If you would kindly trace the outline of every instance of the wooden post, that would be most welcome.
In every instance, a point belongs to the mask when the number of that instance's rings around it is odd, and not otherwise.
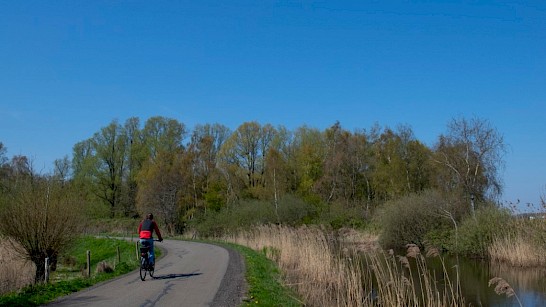
[[[44,280],[46,284],[47,283],[49,282],[49,257],[46,257],[45,260],[45,276]]]
[[[90,265],[91,261],[91,251],[89,250],[87,250],[87,277],[90,277],[91,275],[91,269]]]
[[[138,261],[140,258],[139,245],[139,241],[137,240],[135,245],[136,247],[136,260]]]
[[[120,249],[118,245],[117,247],[117,263],[119,264],[121,261]]]

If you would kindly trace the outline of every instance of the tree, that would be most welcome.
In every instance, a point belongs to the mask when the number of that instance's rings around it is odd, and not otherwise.
[[[316,184],[318,191],[322,194],[322,198],[328,203],[330,203],[334,200],[341,198],[344,193],[345,183],[346,175],[344,167],[346,165],[348,158],[348,140],[350,136],[350,133],[342,128],[338,121],[324,132],[325,147],[326,153],[323,165],[323,174]]]
[[[324,135],[317,129],[304,126],[296,130],[292,144],[293,153],[289,163],[293,169],[294,175],[293,181],[297,192],[304,196],[308,196],[312,197],[316,193],[315,188],[315,183],[323,176],[323,166],[326,155],[326,149]]]
[[[10,165],[11,174],[9,175],[15,178],[21,178],[25,176],[32,176],[33,174],[32,163],[28,158],[28,157],[21,155],[17,155],[12,157]]]
[[[140,214],[144,214],[148,212],[153,212],[165,225],[170,233],[173,234],[181,228],[181,219],[182,205],[188,200],[184,199],[190,194],[190,184],[189,161],[182,151],[175,152],[167,151],[159,151],[155,159],[148,162],[144,165],[138,177],[137,207]]]
[[[62,159],[56,159],[54,162],[54,177],[64,182],[70,178],[70,174],[71,164],[69,159],[67,155]]]
[[[148,119],[145,124],[142,134],[143,141],[146,145],[148,152],[148,156],[154,160],[159,152],[174,152],[183,147],[181,142],[186,135],[186,130],[185,125],[173,119],[157,116]]]
[[[236,129],[236,130],[224,144],[220,151],[220,158],[223,171],[231,177],[235,176],[244,181],[247,191],[251,193],[256,198],[265,185],[264,177],[266,156],[272,141],[276,133],[276,129],[268,124],[262,126],[256,122],[245,122]]]
[[[96,168],[92,169],[97,195],[101,199],[110,205],[111,217],[115,216],[116,211],[120,209],[122,191],[123,185],[122,181],[126,166],[127,140],[127,136],[123,128],[115,120],[106,127],[102,128],[100,132],[95,133],[92,139],[92,145],[94,149],[96,160]]]
[[[208,125],[200,125],[196,126],[192,134],[191,141],[188,147],[188,152],[191,157],[192,183],[195,204],[195,208],[201,207],[201,203],[203,203],[202,207],[206,211],[209,206],[215,210],[219,210],[222,205],[226,203],[226,195],[225,184],[221,181],[222,177],[216,166],[217,162],[217,157],[221,147],[229,137],[231,133],[228,127],[218,124]],[[190,218],[194,212],[187,212]]]
[[[126,168],[122,180],[125,187],[122,194],[122,202],[125,212],[136,212],[136,197],[138,188],[137,181],[137,176],[146,160],[149,158],[140,128],[140,120],[136,117],[131,117],[125,122],[124,127],[127,138],[127,145]]]
[[[95,155],[92,139],[88,139],[83,141],[76,143],[73,148],[72,164],[71,162],[73,178],[71,182],[77,189],[81,200],[89,204],[97,202],[97,204],[104,205],[103,201],[98,198],[97,195],[98,194],[94,178],[95,171],[97,167],[97,158]]]
[[[290,143],[292,140],[292,136],[288,130],[282,126],[275,128],[276,132],[269,143],[267,152],[264,158],[264,174],[263,179],[264,185],[264,190],[263,197],[267,199],[272,199],[278,210],[279,199],[283,197],[286,193],[291,191],[293,187],[291,181],[291,171],[288,163],[290,154],[291,154]]]
[[[366,211],[369,211],[373,195],[371,180],[371,176],[373,168],[373,158],[372,143],[365,131],[357,131],[351,135],[347,141],[347,146],[346,150],[347,159],[344,165],[346,176],[347,176],[345,186],[345,197],[360,203],[365,203]]]
[[[21,176],[0,205],[0,219],[5,222],[0,223],[0,232],[11,240],[14,249],[36,265],[35,282],[43,281],[45,273],[45,258],[49,257],[55,261],[57,255],[67,248],[78,233],[78,227],[80,223],[78,201],[74,198],[69,186],[64,185],[53,177],[41,177],[33,175],[31,176]]]
[[[261,126],[256,122],[245,122],[237,128],[221,149],[221,153],[224,161],[229,164],[235,164],[245,175],[248,188],[256,185],[258,179],[256,169],[258,166],[260,135]]]
[[[415,139],[413,132],[409,126],[399,126],[396,131],[387,128],[379,137],[374,145],[376,158],[374,173],[374,185],[376,196],[383,200],[392,200],[410,193],[421,191],[427,187],[429,181],[428,176],[429,172],[427,167],[430,155],[430,151],[421,143]]]
[[[502,136],[487,120],[475,118],[469,120],[462,118],[452,120],[448,125],[447,135],[441,135],[435,147],[434,161],[440,167],[436,183],[444,191],[456,192],[467,197],[474,197],[478,200],[484,200],[489,197],[494,199],[502,193],[502,186],[499,173],[504,164],[503,157],[506,152],[506,147]]]

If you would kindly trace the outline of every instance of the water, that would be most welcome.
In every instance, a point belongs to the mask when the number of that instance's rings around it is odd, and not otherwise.
[[[456,282],[456,265],[459,264],[459,273],[461,289],[467,305],[476,306],[488,306],[495,307],[520,306],[515,296],[508,298],[505,294],[499,295],[494,292],[495,285],[488,286],[489,281],[494,277],[499,277],[504,279],[514,290],[522,305],[527,307],[542,306],[546,306],[546,267],[534,268],[530,269],[526,268],[517,268],[495,263],[484,261],[451,257],[445,257],[444,260],[452,282]],[[436,271],[441,276],[442,269],[441,264],[437,258],[427,263],[429,269]]]

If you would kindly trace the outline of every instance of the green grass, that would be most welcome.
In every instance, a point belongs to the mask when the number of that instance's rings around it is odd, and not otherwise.
[[[248,296],[243,305],[244,306],[255,306],[259,305],[266,306],[303,306],[304,304],[299,301],[296,294],[289,288],[282,283],[281,273],[275,263],[269,259],[262,253],[257,252],[247,247],[226,243],[225,245],[237,251],[244,256],[246,265],[246,277],[249,288],[248,291]]]
[[[0,296],[0,306],[38,306],[49,302],[57,298],[80,290],[101,282],[127,273],[132,271],[138,267],[138,262],[136,258],[135,242],[114,239],[87,237],[83,237],[78,239],[73,248],[60,258],[57,271],[52,273],[50,283],[32,285],[24,288],[20,291]],[[105,261],[113,267],[115,263],[115,270],[111,273],[95,273],[96,266],[100,261]],[[82,274],[82,268],[86,268],[86,251],[91,250],[91,278],[84,278]],[[119,245],[121,262],[117,263],[117,248]],[[159,249],[156,249],[156,253],[159,257]]]

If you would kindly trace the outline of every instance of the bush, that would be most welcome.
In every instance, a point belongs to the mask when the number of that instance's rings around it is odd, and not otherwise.
[[[380,237],[380,244],[386,248],[400,248],[410,243],[416,244],[420,246],[424,246],[426,239],[426,234],[436,229],[449,229],[450,225],[450,220],[441,217],[443,210],[447,210],[447,206],[440,193],[432,190],[416,194],[412,194],[395,201],[388,202],[380,209],[376,218],[381,228]]]
[[[329,225],[332,229],[337,230],[343,227],[359,228],[363,228],[365,224],[364,212],[362,208],[354,207],[348,207],[343,204],[337,203],[331,203],[327,209],[323,210],[320,214],[318,223],[324,225]]]
[[[268,201],[252,200],[246,200],[221,209],[220,211],[209,211],[198,216],[193,220],[189,221],[189,226],[197,231],[200,236],[205,237],[212,237],[219,236],[227,232],[231,232],[240,229],[248,229],[253,226],[267,224],[282,224],[295,226],[303,223],[307,218],[316,214],[316,209],[313,205],[306,203],[302,200],[293,196],[288,195],[279,200],[277,210],[274,204]]]
[[[458,244],[453,246],[453,251],[462,254],[473,257],[484,258],[488,257],[488,248],[492,243],[495,236],[499,236],[510,229],[509,225],[512,219],[511,215],[507,209],[500,208],[491,204],[487,204],[475,212],[475,218],[471,216],[467,217],[461,224],[459,228],[458,240]]]
[[[318,211],[316,206],[301,199],[292,195],[287,195],[280,199],[279,204],[278,212],[279,218],[279,222],[284,225],[297,226],[302,224],[312,219],[317,215]]]

